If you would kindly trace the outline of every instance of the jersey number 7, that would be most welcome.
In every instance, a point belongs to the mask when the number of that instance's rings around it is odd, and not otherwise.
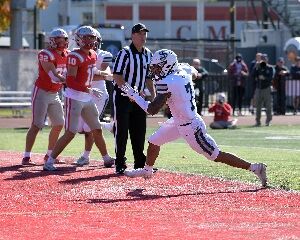
[[[190,95],[191,110],[193,111],[196,107],[195,106],[194,101],[195,103],[194,98],[195,98],[194,96],[194,92],[191,86],[191,85],[190,81],[189,83],[185,85],[186,92]]]

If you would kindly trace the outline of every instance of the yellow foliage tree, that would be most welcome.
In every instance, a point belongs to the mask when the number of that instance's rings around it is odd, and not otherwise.
[[[0,29],[0,33],[3,32],[7,30],[10,24],[10,0],[0,0]]]
[[[0,33],[6,31],[9,27],[11,18],[11,14],[10,7],[11,0],[0,0]],[[51,1],[52,0],[36,0],[36,7],[40,9],[46,9]]]

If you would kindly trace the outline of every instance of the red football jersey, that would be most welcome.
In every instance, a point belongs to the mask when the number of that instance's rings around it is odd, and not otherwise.
[[[57,53],[55,50],[51,49],[42,49],[38,54],[39,66],[39,70],[38,77],[35,83],[36,86],[46,91],[56,92],[60,90],[62,86],[62,84],[60,83],[54,82],[44,70],[41,64],[41,62],[52,62],[54,65],[58,73],[62,74],[66,73],[66,66],[67,62],[68,50],[66,50],[61,54]]]
[[[232,108],[230,104],[226,103],[225,102],[223,106],[222,106],[219,104],[215,104],[209,108],[209,112],[213,112],[215,113],[214,117],[214,121],[228,121],[232,111]]]
[[[78,68],[77,73],[75,78],[71,79],[72,78],[67,78],[66,84],[68,88],[70,88],[79,91],[86,91],[87,87],[91,87],[91,83],[93,79],[94,73],[94,69],[96,65],[97,55],[95,51],[94,50],[90,50],[89,54],[87,54],[83,51],[79,49],[77,49],[73,51],[68,55],[68,61],[67,66],[77,66]]]

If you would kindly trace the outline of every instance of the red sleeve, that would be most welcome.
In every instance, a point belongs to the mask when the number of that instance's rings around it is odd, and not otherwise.
[[[225,103],[223,109],[224,109],[224,113],[228,116],[232,115],[231,114],[232,108],[228,103]]]
[[[208,110],[210,112],[214,112],[216,108],[216,104],[212,105]]]
[[[54,57],[52,54],[52,56],[48,53],[45,51],[40,51],[38,54],[38,58],[39,62],[54,62]]]

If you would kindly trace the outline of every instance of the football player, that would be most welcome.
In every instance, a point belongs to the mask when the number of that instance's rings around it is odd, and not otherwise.
[[[203,155],[211,161],[224,163],[230,166],[252,171],[252,172],[258,176],[263,187],[267,186],[266,165],[262,163],[250,163],[232,154],[220,150],[213,138],[207,133],[205,124],[202,118],[197,112],[195,100],[195,95],[192,81],[197,75],[196,69],[187,64],[178,64],[177,57],[173,51],[167,49],[163,49],[155,52],[150,64],[150,69],[156,81],[157,96],[151,103],[146,101],[127,84],[122,86],[122,90],[126,95],[137,103],[143,110],[152,115],[156,114],[165,103],[169,106],[173,117],[167,120],[156,132],[152,134],[148,140],[149,144],[148,147],[146,164],[144,168],[130,170],[126,170],[124,174],[129,177],[139,177],[150,178],[153,173],[153,166],[160,152],[160,147],[164,144],[175,140],[181,137],[184,138],[191,148],[198,153]]]
[[[66,79],[66,66],[68,53],[68,34],[62,29],[54,29],[49,36],[48,48],[41,50],[38,54],[38,77],[35,83],[32,95],[32,123],[27,133],[25,150],[22,162],[23,165],[32,165],[36,164],[30,159],[32,148],[39,130],[43,128],[46,116],[48,115],[51,121],[52,127],[49,136],[48,150],[44,158],[44,161],[48,159],[63,127],[64,123],[64,115],[61,101],[58,93],[62,87],[62,83],[64,83]]]
[[[79,48],[79,49],[74,50],[68,55],[67,66],[67,74],[65,94],[65,109],[66,113],[65,128],[65,134],[58,139],[50,156],[44,165],[43,169],[49,171],[53,171],[57,170],[54,164],[54,160],[72,140],[78,131],[79,120],[81,116],[91,130],[96,145],[102,156],[106,156],[108,154],[105,142],[103,136],[100,122],[98,117],[99,113],[97,107],[92,99],[93,96],[100,98],[102,96],[102,92],[97,89],[92,88],[91,85],[94,75],[106,75],[96,68],[97,53],[93,49],[97,39],[97,34],[93,28],[89,26],[81,26],[75,33],[75,40]],[[104,159],[106,168],[112,166],[114,163],[113,159]]]
[[[109,97],[106,86],[105,80],[112,81],[112,76],[111,71],[109,65],[112,61],[112,57],[113,57],[111,53],[103,50],[101,50],[102,38],[100,33],[95,29],[97,36],[97,40],[93,49],[96,51],[97,55],[96,68],[102,70],[102,75],[95,75],[91,84],[92,88],[96,88],[103,92],[101,98],[94,97],[93,95],[92,99],[95,103],[98,109],[99,115],[99,119],[103,118],[103,114],[108,102]],[[88,125],[84,122],[82,118],[80,118],[78,132],[84,134],[85,138],[85,149],[82,155],[75,163],[79,166],[88,165],[89,163],[90,154],[94,141],[93,136],[91,130]],[[109,123],[101,122],[102,128],[109,128],[106,130],[112,131],[113,126],[113,122]],[[103,156],[104,164],[108,162],[109,163],[108,159],[112,159],[108,153],[107,155]]]

